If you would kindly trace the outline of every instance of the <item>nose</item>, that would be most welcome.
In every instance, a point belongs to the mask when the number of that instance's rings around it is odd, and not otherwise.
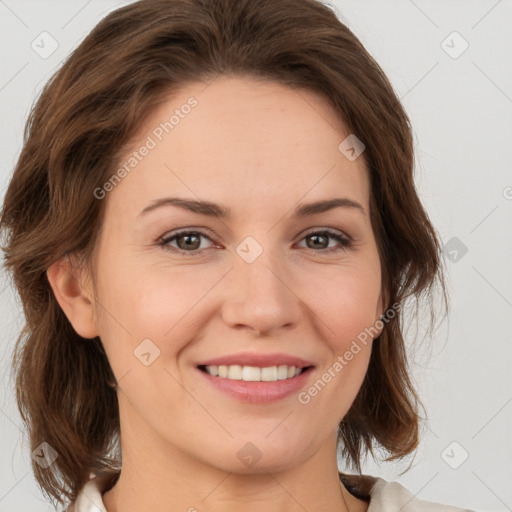
[[[277,257],[271,257],[270,251],[264,251],[252,264],[245,261],[235,253],[233,257],[234,261],[234,267],[226,277],[227,281],[224,285],[225,294],[222,309],[222,316],[225,323],[230,327],[240,330],[244,329],[255,332],[260,336],[264,334],[271,335],[284,328],[291,329],[296,326],[301,314],[301,302],[294,288],[290,271],[285,268],[284,264],[280,264]]]

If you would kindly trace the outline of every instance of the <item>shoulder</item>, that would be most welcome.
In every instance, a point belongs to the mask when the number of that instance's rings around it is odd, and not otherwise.
[[[91,472],[89,479],[80,491],[75,501],[71,503],[65,512],[107,512],[102,499],[102,494],[111,483],[113,479],[118,475],[117,471],[98,474]]]
[[[391,482],[387,481],[382,478],[368,475],[349,475],[340,473],[340,479],[349,491],[357,497],[366,501],[369,503],[367,512],[474,512],[470,510],[449,505],[419,499],[401,484],[397,482]]]

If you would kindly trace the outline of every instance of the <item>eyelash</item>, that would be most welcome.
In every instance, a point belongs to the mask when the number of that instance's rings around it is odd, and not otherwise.
[[[194,230],[181,230],[159,240],[158,245],[162,246],[164,249],[174,253],[191,256],[197,256],[201,255],[203,251],[208,249],[188,251],[167,245],[171,242],[184,235],[198,235],[213,242],[211,238],[202,231]],[[324,229],[317,231],[312,231],[304,235],[301,241],[313,235],[321,235],[330,237],[340,243],[341,247],[332,247],[316,251],[312,249],[313,252],[324,253],[336,253],[340,251],[346,251],[352,248],[353,244],[353,240],[349,237],[328,229]]]

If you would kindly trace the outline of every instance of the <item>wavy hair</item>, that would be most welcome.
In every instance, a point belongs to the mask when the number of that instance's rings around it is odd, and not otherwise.
[[[382,268],[382,286],[388,305],[426,297],[433,312],[434,284],[441,284],[446,304],[440,242],[415,189],[413,136],[409,119],[383,71],[351,31],[329,6],[315,0],[142,0],[113,11],[101,20],[47,83],[31,111],[25,129],[24,144],[5,195],[0,223],[6,267],[21,298],[26,322],[16,343],[13,359],[18,407],[28,430],[32,451],[45,441],[59,454],[53,465],[45,469],[32,461],[35,478],[45,494],[61,503],[74,500],[92,472],[120,467],[119,443],[120,425],[115,379],[99,338],[84,339],[75,332],[52,292],[45,272],[51,264],[66,255],[78,255],[89,265],[102,221],[104,204],[93,195],[117,167],[120,153],[150,111],[175,91],[194,81],[210,81],[221,75],[244,75],[322,94],[343,122],[365,145],[364,159],[371,182],[370,213]],[[412,383],[404,341],[402,309],[398,309],[373,344],[369,368],[358,394],[338,430],[339,451],[350,466],[361,472],[361,459],[378,446],[387,450],[387,460],[400,459],[418,447],[421,404]]]

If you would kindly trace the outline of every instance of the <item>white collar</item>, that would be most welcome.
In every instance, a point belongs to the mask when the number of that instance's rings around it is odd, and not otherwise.
[[[371,483],[370,502],[367,512],[469,512],[473,511],[452,506],[421,500],[417,498],[398,482],[389,482],[381,478],[368,475],[361,475],[362,480]],[[107,512],[102,499],[106,481],[111,477],[112,473],[95,474],[91,472],[90,479],[81,490],[76,500],[69,508],[67,512]]]

